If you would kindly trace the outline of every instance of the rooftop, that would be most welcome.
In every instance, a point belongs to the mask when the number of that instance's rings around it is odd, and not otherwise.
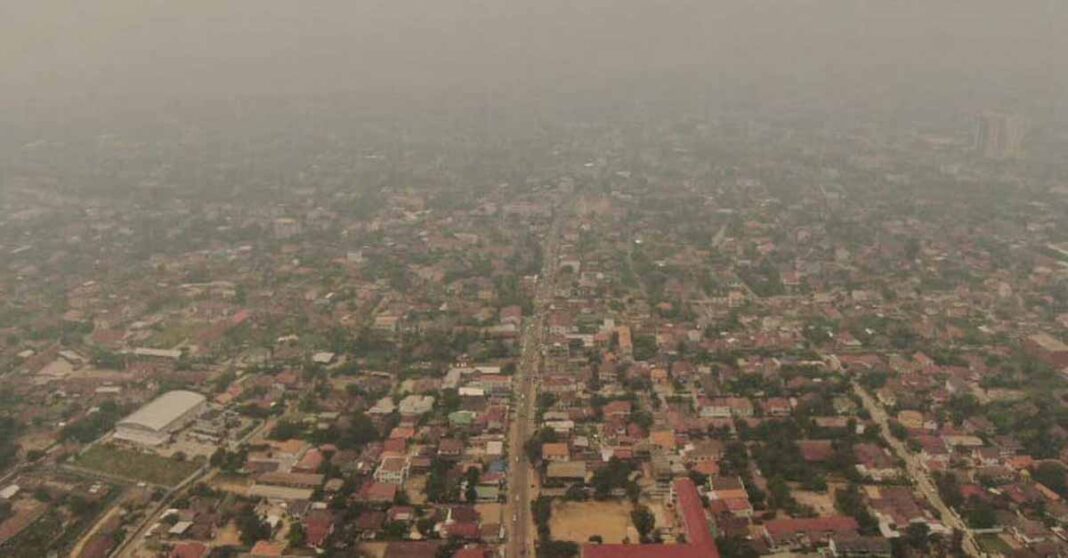
[[[178,390],[165,393],[142,407],[118,423],[118,425],[134,425],[153,430],[162,430],[193,408],[205,402],[205,397],[198,393],[187,391]]]

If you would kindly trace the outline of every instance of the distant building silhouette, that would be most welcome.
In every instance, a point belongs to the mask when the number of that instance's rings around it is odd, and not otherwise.
[[[1026,130],[1026,124],[1020,117],[1003,113],[985,112],[977,116],[974,143],[974,150],[985,158],[1000,159],[1014,157],[1020,153],[1022,143]]]

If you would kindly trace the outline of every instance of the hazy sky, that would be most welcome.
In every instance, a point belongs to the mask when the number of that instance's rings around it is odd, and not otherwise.
[[[313,94],[355,90],[476,92],[501,88],[562,90],[621,77],[655,79],[664,72],[689,73],[697,79],[722,80],[724,88],[754,79],[771,87],[779,80],[797,81],[833,92],[838,82],[893,88],[911,84],[980,85],[1010,95],[1029,95],[1036,88],[1061,86],[1068,74],[1068,9],[1064,0],[229,0],[0,0],[0,107],[7,110],[61,103],[82,110],[167,99],[269,94]]]

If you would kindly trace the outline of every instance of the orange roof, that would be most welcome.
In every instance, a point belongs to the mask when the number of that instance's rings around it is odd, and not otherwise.
[[[1033,466],[1035,462],[1031,456],[1027,455],[1018,455],[1010,458],[1007,462],[1008,465],[1013,468],[1019,470],[1027,469]]]
[[[272,558],[281,557],[285,551],[286,543],[261,540],[257,542],[250,552],[250,556],[254,558]]]
[[[288,439],[290,440],[278,441],[271,441],[270,444],[272,448],[281,453],[296,455],[297,454],[304,450],[307,445],[304,441],[297,439]]]
[[[407,440],[413,437],[415,433],[415,429],[411,427],[399,426],[392,429],[390,433],[389,438],[403,439]]]
[[[670,450],[676,448],[676,440],[674,431],[670,430],[661,430],[650,433],[649,438],[651,443],[659,447]]]
[[[693,468],[698,473],[709,476],[714,476],[719,474],[719,467],[717,463],[710,460],[697,463]]]
[[[543,457],[547,457],[551,456],[556,457],[569,457],[570,453],[569,446],[565,443],[545,443],[542,447],[542,453]]]

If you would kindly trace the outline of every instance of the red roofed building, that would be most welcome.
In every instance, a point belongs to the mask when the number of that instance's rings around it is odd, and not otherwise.
[[[687,477],[675,480],[674,487],[677,501],[678,511],[683,520],[683,524],[686,530],[687,540],[690,544],[712,548],[714,555],[718,556],[705,512],[702,500],[693,481]]]
[[[328,510],[314,510],[307,515],[304,520],[304,525],[306,536],[306,543],[313,548],[321,548],[325,543],[327,539],[334,529],[334,518],[332,513]]]
[[[798,549],[827,543],[831,537],[857,534],[859,526],[855,518],[844,516],[814,518],[793,518],[770,520],[764,526],[764,533],[770,547],[774,550],[785,550]]]
[[[293,472],[298,473],[317,473],[323,464],[324,456],[320,450],[314,448],[305,453],[305,454],[301,460],[293,467]]]
[[[487,548],[481,547],[469,547],[457,550],[453,555],[453,558],[487,558],[492,554]]]
[[[707,549],[691,544],[659,545],[652,544],[640,545],[618,544],[588,544],[583,546],[581,557],[587,558],[718,558],[718,553],[709,554]]]
[[[807,462],[812,463],[819,463],[828,461],[834,456],[834,449],[831,440],[802,440],[798,442],[798,446],[803,459]]]
[[[481,537],[481,531],[477,522],[456,522],[454,523],[448,523],[443,526],[442,531],[446,538],[462,539],[469,540],[479,540]]]
[[[210,549],[202,543],[194,542],[180,544],[174,547],[169,555],[169,558],[203,558],[208,555]]]
[[[376,482],[371,481],[365,484],[360,491],[358,495],[358,500],[375,503],[392,503],[396,496],[398,489],[398,485]]]

